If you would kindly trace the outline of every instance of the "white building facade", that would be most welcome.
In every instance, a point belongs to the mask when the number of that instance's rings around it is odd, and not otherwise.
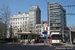
[[[49,30],[48,21],[42,21],[41,24],[36,24],[36,33],[41,35],[44,36],[43,32],[47,32],[47,36],[50,36]]]
[[[12,31],[14,34],[14,36],[17,36],[17,34],[15,33],[20,32],[28,32],[35,33],[35,26],[36,24],[40,24],[41,22],[41,14],[40,16],[41,13],[40,8],[37,6],[31,6],[29,10],[29,12],[22,13],[22,15],[19,11],[18,15],[14,15],[10,17],[10,26],[12,26]]]
[[[28,25],[27,25],[29,20],[28,16],[30,15],[27,13],[22,13],[21,15],[19,11],[18,15],[14,15],[10,17],[10,25],[12,25],[12,29],[14,33],[14,36],[17,36],[17,34],[15,34],[16,32],[21,30],[24,31],[28,31]]]

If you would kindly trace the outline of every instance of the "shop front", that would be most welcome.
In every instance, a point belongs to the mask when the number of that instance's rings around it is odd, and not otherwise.
[[[30,39],[30,40],[39,38],[40,35],[38,34],[33,33],[29,32],[17,32],[17,37],[18,41],[23,42],[26,40]]]

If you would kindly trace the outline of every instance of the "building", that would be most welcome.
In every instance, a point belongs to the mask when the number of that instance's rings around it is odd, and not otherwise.
[[[72,31],[75,32],[75,26],[71,27],[67,27]]]
[[[75,44],[75,26],[71,27],[67,27],[67,29],[65,29],[66,33],[65,32],[66,40],[65,38],[66,42],[70,42],[71,44]]]
[[[36,24],[36,34],[40,34],[40,35],[44,36],[43,32],[47,32],[47,36],[51,36],[49,34],[49,30],[48,21],[42,21],[41,24]]]
[[[39,7],[37,6],[31,6],[29,10],[29,31],[33,33],[37,32],[35,30],[35,28],[36,24],[40,24],[41,22],[41,12]]]
[[[40,11],[40,8],[38,6],[32,6],[30,7],[29,12],[26,12],[21,14],[19,11],[18,15],[14,15],[10,17],[10,26],[12,26],[12,31],[9,31],[12,32],[12,34],[10,33],[10,35],[12,35],[13,38],[14,36],[17,37],[17,34],[19,34],[19,32],[22,34],[23,33],[24,36],[24,33],[29,33],[30,34],[30,33],[34,33],[35,34],[35,26],[36,26],[36,24],[40,24],[41,21],[41,11]],[[13,34],[13,35],[12,34]]]
[[[22,29],[22,33],[24,31],[28,31],[28,26],[29,18],[29,14],[27,13],[22,13],[21,15],[19,11],[18,15],[14,15],[10,17],[10,26],[12,26],[12,34],[13,32],[14,36],[18,36],[17,35],[16,33],[21,31]]]
[[[1,21],[0,22],[0,38],[3,38],[4,34],[4,28],[5,24]],[[5,36],[7,35],[6,33]]]
[[[42,36],[42,29],[41,31],[42,25],[43,24],[36,24],[36,34],[41,34]]]
[[[56,3],[49,3],[48,1],[48,26],[50,26],[50,33],[53,32],[58,32],[63,35],[63,39],[64,37],[64,29],[66,26],[66,14],[65,16],[66,12],[65,10],[60,4]]]

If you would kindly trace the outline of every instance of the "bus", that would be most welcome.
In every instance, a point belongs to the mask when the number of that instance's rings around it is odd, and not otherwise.
[[[61,34],[58,32],[52,32],[51,35],[51,41],[50,41],[52,45],[55,44],[60,44],[61,42]]]

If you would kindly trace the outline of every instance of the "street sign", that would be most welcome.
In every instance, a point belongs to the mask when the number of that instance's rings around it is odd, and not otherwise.
[[[47,31],[43,31],[45,32],[42,32],[42,34],[47,34]]]

